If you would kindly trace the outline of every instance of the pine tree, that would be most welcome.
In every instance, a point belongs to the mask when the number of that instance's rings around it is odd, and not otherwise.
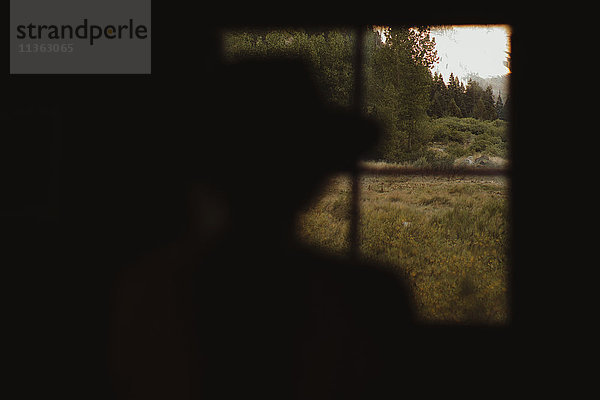
[[[483,92],[482,99],[484,104],[484,108],[483,119],[488,120],[492,120],[496,119],[497,115],[493,98],[493,90],[491,86],[487,86],[486,90]]]
[[[451,73],[449,79],[448,88],[449,102],[451,98],[459,109],[462,116],[465,116],[464,109],[465,111],[464,87],[465,86],[461,84],[460,80]],[[455,110],[452,110],[452,113],[455,113]],[[448,103],[448,107],[450,107],[450,103]]]
[[[438,118],[443,116],[447,113],[448,101],[447,89],[443,79],[442,75],[435,72],[432,81],[431,95],[430,98],[431,103],[428,110],[428,115],[435,118]]]
[[[366,74],[365,97],[367,111],[381,121],[384,133],[380,143],[378,157],[396,161],[403,161],[422,148],[429,139],[428,132],[421,127],[427,122],[428,112],[431,112],[432,89],[433,81],[430,70],[436,58],[434,42],[430,37],[427,29],[416,30],[405,27],[397,27],[386,31],[386,44],[378,47],[367,41],[365,76]]]
[[[485,119],[486,113],[486,108],[483,100],[480,96],[480,98],[476,100],[474,106],[473,105],[472,117],[474,118],[481,119]]]
[[[460,83],[460,88],[458,98],[457,102],[456,100],[457,105],[461,111],[461,115],[465,116],[467,115],[466,104],[466,90],[463,82]]]
[[[465,106],[466,112],[464,116],[466,117],[481,118],[476,116],[475,110],[475,106],[478,100],[482,99],[483,91],[477,82],[469,78],[466,89],[465,94]],[[483,111],[483,103],[480,108],[481,109],[476,111],[478,115],[482,115]]]
[[[444,115],[445,111],[445,107],[444,107],[440,92],[435,92],[433,96],[429,110],[429,114],[431,117],[438,118]]]
[[[499,119],[505,119],[503,118],[504,112],[503,114],[504,109],[504,105],[502,99],[501,94],[499,94],[495,105],[496,117]]]
[[[458,79],[454,77],[453,73],[451,73],[449,79],[448,86],[448,90],[450,97],[456,101],[457,99],[457,95],[460,90],[459,84],[458,83]]]
[[[448,107],[448,115],[458,117],[462,117],[462,113],[460,109],[453,98],[452,98]]]
[[[502,119],[506,121],[510,120],[511,112],[510,114],[511,104],[511,98],[510,93],[507,97],[506,101],[504,104],[502,111]]]

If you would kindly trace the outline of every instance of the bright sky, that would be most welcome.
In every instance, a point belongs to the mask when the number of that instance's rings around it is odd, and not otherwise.
[[[469,73],[474,73],[483,78],[506,74],[510,71],[502,63],[507,60],[505,51],[510,51],[509,39],[510,33],[510,27],[506,25],[483,25],[481,26],[448,26],[431,29],[431,35],[436,41],[436,47],[440,60],[433,70],[442,74],[446,83],[451,72],[460,78]]]

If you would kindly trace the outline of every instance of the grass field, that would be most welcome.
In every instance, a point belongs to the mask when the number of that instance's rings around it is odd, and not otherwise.
[[[508,183],[505,177],[496,177],[366,176],[361,179],[360,208],[360,253],[364,260],[386,264],[409,282],[419,317],[427,323],[468,323],[498,325],[506,323],[509,317],[508,300],[508,264],[509,216]],[[351,201],[350,179],[346,176],[332,177],[318,198],[298,219],[298,233],[301,240],[326,252],[347,256],[349,248],[349,224]]]

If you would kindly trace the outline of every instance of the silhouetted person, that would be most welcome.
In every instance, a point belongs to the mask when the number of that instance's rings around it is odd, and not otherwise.
[[[116,287],[111,353],[118,390],[126,398],[273,398],[322,399],[382,398],[396,388],[398,374],[407,374],[400,346],[410,335],[412,317],[406,290],[396,275],[379,268],[324,256],[299,245],[295,239],[295,218],[330,174],[352,170],[360,155],[376,141],[378,130],[372,122],[346,111],[328,109],[322,104],[307,68],[299,61],[244,62],[222,68],[212,84],[215,90],[205,94],[211,101],[200,125],[201,146],[180,146],[179,161],[195,180],[196,187],[187,198],[193,227],[175,240],[147,254],[120,274]]]
[[[318,255],[298,245],[295,239],[295,217],[317,191],[325,177],[336,172],[351,171],[359,156],[375,142],[378,132],[374,124],[349,112],[335,111],[324,107],[304,65],[294,61],[247,62],[225,68],[216,102],[220,120],[211,149],[218,155],[210,158],[213,175],[212,185],[226,202],[223,238],[198,268],[195,291],[200,373],[199,392],[210,398],[258,397],[263,398],[377,398],[394,387],[394,373],[402,370],[397,346],[407,334],[412,319],[406,292],[397,277],[380,269]]]

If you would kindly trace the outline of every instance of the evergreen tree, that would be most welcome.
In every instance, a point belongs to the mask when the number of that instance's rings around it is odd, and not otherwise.
[[[457,100],[458,94],[460,90],[458,79],[454,77],[453,73],[451,73],[449,78],[448,87],[449,97],[452,99]]]
[[[448,102],[448,95],[446,86],[444,81],[442,75],[435,72],[433,78],[432,82],[431,99],[431,104],[428,110],[428,115],[437,118],[441,117],[447,114]]]
[[[244,58],[298,57],[304,58],[312,68],[317,85],[326,101],[337,106],[348,107],[352,104],[353,86],[353,61],[354,41],[352,33],[340,30],[323,31],[319,30],[313,30],[308,33],[304,30],[267,30],[256,29],[243,32],[229,32],[224,35],[224,55],[227,60],[233,61]]]
[[[504,114],[504,105],[502,99],[501,94],[499,94],[495,105],[496,117],[499,119],[505,119],[503,118]]]
[[[465,107],[466,113],[463,115],[466,117],[481,118],[476,116],[475,110],[475,106],[478,100],[482,99],[483,91],[477,82],[469,78],[465,92]],[[484,108],[482,104],[477,110],[477,114],[481,116]]]
[[[507,97],[506,101],[503,106],[502,113],[502,117],[501,119],[506,121],[510,120],[511,112],[510,114],[511,102],[511,98],[510,93]]]
[[[457,105],[461,111],[462,116],[466,116],[467,115],[466,104],[466,90],[463,82],[460,83],[460,88],[458,96],[458,100],[456,101]]]
[[[444,103],[441,95],[439,92],[435,92],[432,99],[430,107],[428,111],[428,113],[431,117],[438,118],[443,116],[446,112],[446,107]]]
[[[367,48],[366,91],[367,111],[376,116],[384,125],[384,134],[382,148],[384,152],[388,151],[385,158],[403,161],[422,147],[428,140],[422,127],[426,119],[432,97],[431,93],[433,82],[430,70],[437,57],[434,46],[435,42],[430,37],[429,30],[425,28],[418,29],[402,27],[385,30],[385,45]],[[373,41],[367,40],[367,47]]]
[[[434,40],[430,36],[429,29],[424,27],[418,28],[400,27],[385,30],[386,43],[378,39],[378,34],[369,30],[366,35],[365,46],[365,111],[383,123],[384,133],[377,156],[395,161],[405,161],[418,152],[429,140],[427,129],[422,129],[427,120],[428,111],[437,117],[447,113],[448,100],[447,88],[441,75],[436,78],[435,85],[430,70],[437,59]],[[340,30],[273,30],[254,29],[245,31],[229,31],[224,36],[224,55],[227,62],[248,58],[292,57],[305,59],[312,68],[318,88],[322,91],[324,99],[333,105],[347,107],[353,103],[354,68],[353,59],[355,41],[353,32]],[[435,105],[432,112],[431,105],[435,97]]]
[[[459,109],[460,110],[460,114],[464,116],[465,112],[464,86],[457,77],[455,77],[452,72],[449,77],[448,90],[448,95],[449,99],[448,106],[450,109],[450,99],[454,100],[454,102]],[[450,111],[448,108],[448,113],[456,114],[454,110]]]
[[[484,111],[482,119],[487,120],[492,120],[496,119],[497,115],[495,108],[495,104],[493,98],[493,90],[491,86],[487,86],[485,90],[482,95],[482,99],[484,104]]]
[[[462,113],[460,109],[453,98],[452,98],[448,107],[448,111],[447,113],[449,116],[462,117]]]
[[[481,119],[485,119],[486,113],[486,108],[483,100],[480,96],[475,102],[474,107],[473,105],[472,116],[474,118]]]

